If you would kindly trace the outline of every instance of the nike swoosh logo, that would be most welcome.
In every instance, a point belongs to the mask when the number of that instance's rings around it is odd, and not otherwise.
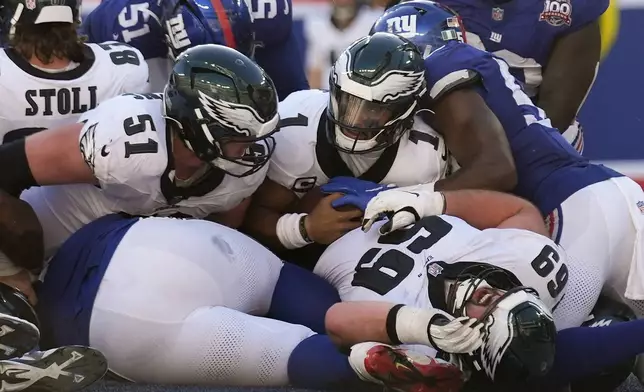
[[[106,157],[108,156],[110,152],[106,150],[107,145],[106,147],[106,145],[102,147],[101,151],[101,155],[102,157]]]

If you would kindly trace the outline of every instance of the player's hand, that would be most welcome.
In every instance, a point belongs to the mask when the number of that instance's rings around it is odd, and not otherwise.
[[[14,275],[0,277],[0,282],[12,287],[18,290],[24,294],[32,305],[37,305],[37,297],[33,288],[32,283],[31,276],[27,270],[23,270]]]
[[[464,354],[471,353],[481,347],[483,343],[481,328],[485,325],[474,318],[462,317],[454,319],[445,325],[432,324],[429,329],[430,341],[434,343],[435,348],[451,354]]]
[[[391,189],[397,187],[393,184],[383,185],[373,182],[345,176],[339,176],[331,179],[328,183],[321,186],[321,191],[326,194],[337,193],[344,193],[343,197],[333,201],[332,206],[335,208],[346,206],[354,206],[364,212],[370,200],[381,192],[387,189]]]
[[[332,202],[342,197],[342,193],[334,193],[321,199],[305,220],[305,228],[310,239],[317,243],[327,245],[333,242],[346,233],[360,226],[360,218],[362,215],[362,211],[355,209],[345,210],[339,211],[333,208]]]
[[[432,183],[417,186],[403,187],[381,192],[369,202],[365,211],[362,225],[363,231],[367,232],[375,222],[386,217],[390,220],[379,228],[379,234],[384,235],[410,225],[424,217],[441,214],[444,212],[445,202],[443,195],[439,192],[434,192]]]

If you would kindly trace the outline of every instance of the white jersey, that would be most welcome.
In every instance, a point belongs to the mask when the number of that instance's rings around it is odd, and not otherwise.
[[[367,154],[348,154],[337,151],[327,138],[325,128],[327,123],[326,110],[329,99],[329,93],[321,90],[306,90],[293,93],[279,104],[281,130],[275,134],[276,146],[269,168],[268,177],[275,182],[295,192],[300,196],[315,186],[327,183],[330,178],[342,175],[353,175],[373,182],[406,186],[435,182],[446,176],[449,171],[447,147],[442,137],[417,117],[410,131],[406,132],[400,140],[397,150],[391,152],[392,148]]]
[[[127,92],[144,93],[148,92],[148,66],[140,52],[127,44],[108,42],[101,44],[86,44],[85,49],[86,59],[71,70],[53,73],[43,71],[32,66],[12,49],[0,50],[0,96],[12,98],[5,99],[0,109],[0,137],[4,143],[22,137],[39,130],[56,127],[76,122],[81,114],[94,108],[105,100]]]
[[[313,86],[318,86],[319,88],[328,89],[329,85],[329,76],[331,68],[341,53],[355,41],[369,34],[370,29],[374,23],[382,14],[382,10],[378,9],[363,9],[356,16],[356,17],[346,29],[340,30],[334,25],[326,14],[322,17],[306,19],[304,25],[308,46],[306,56],[307,69],[316,69],[320,71],[320,81],[310,81]]]
[[[263,181],[267,170],[266,166],[252,175],[240,178],[228,175],[219,170],[213,170],[194,186],[186,188],[176,186],[174,182],[174,171],[169,155],[171,151],[171,138],[164,119],[161,94],[126,94],[104,102],[99,107],[84,114],[78,122],[86,122],[80,134],[79,146],[84,158],[98,181],[98,187],[91,185],[68,185],[31,188],[20,196],[34,208],[44,229],[47,254],[51,254],[69,235],[91,221],[110,213],[123,212],[133,215],[168,215],[179,213],[199,218],[232,209],[252,194]]]
[[[318,261],[314,272],[328,281],[337,289],[343,301],[384,301],[409,305],[417,307],[445,309],[446,280],[454,279],[466,267],[478,264],[490,265],[501,268],[512,274],[522,285],[535,289],[546,306],[551,309],[555,308],[563,296],[568,282],[566,254],[549,238],[526,230],[510,229],[494,229],[478,230],[459,218],[443,215],[424,218],[408,230],[397,231],[387,236],[379,236],[378,229],[381,224],[375,225],[367,234],[357,229],[345,235],[329,246]]]

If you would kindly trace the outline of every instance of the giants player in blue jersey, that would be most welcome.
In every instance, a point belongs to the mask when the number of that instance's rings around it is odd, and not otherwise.
[[[248,2],[237,0],[105,0],[83,20],[83,28],[90,42],[121,41],[141,50],[149,64],[152,89],[160,92],[167,81],[172,64],[171,58],[176,58],[181,52],[196,45],[212,43],[229,46],[256,60],[266,71],[275,83],[280,98],[284,98],[292,92],[308,88],[303,60],[292,29],[292,6],[290,0],[252,0]]]
[[[514,193],[535,203],[547,221],[552,239],[563,246],[576,262],[569,262],[567,271],[561,271],[552,288],[553,294],[564,284],[569,274],[583,274],[598,281],[595,290],[567,294],[554,312],[566,313],[568,304],[584,300],[590,312],[602,289],[633,307],[638,316],[644,315],[644,288],[642,235],[644,231],[644,192],[635,182],[617,172],[600,165],[593,164],[578,154],[551,125],[550,121],[542,110],[534,105],[511,74],[507,63],[491,54],[459,42],[458,37],[462,32],[458,17],[449,10],[431,1],[417,0],[402,3],[389,9],[374,25],[375,32],[396,29],[395,21],[414,17],[416,21],[416,33],[397,31],[416,44],[424,55],[430,102],[437,102],[460,90],[469,89],[477,92],[503,125],[511,148],[518,174],[518,182]],[[372,201],[365,214],[366,221],[385,211],[398,212],[387,226],[389,230],[405,226],[416,217],[423,216],[423,209],[414,207],[422,203],[423,185],[411,194],[394,190],[382,192]],[[580,325],[584,320],[577,317],[561,317],[560,328]]]
[[[601,53],[601,39],[598,19],[608,8],[609,0],[530,0],[526,1],[498,0],[440,0],[440,3],[449,7],[459,14],[465,24],[467,32],[467,43],[483,50],[489,51],[507,62],[514,77],[523,84],[525,91],[535,104],[543,109],[551,120],[553,127],[559,129],[567,140],[579,151],[583,151],[583,136],[575,117],[594,81]]]

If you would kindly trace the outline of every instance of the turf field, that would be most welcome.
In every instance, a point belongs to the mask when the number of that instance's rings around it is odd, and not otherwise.
[[[192,387],[166,387],[150,385],[139,385],[129,384],[112,381],[104,381],[88,389],[87,392],[316,392],[311,390],[279,388],[217,388]],[[644,392],[644,388],[640,385],[638,380],[632,377],[618,389],[618,392]]]

